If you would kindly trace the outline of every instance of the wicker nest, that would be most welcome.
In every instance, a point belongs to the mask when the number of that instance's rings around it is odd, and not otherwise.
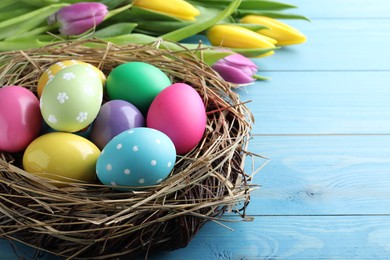
[[[246,149],[250,134],[252,119],[251,113],[231,89],[231,85],[223,80],[208,66],[199,59],[194,50],[171,51],[157,46],[165,43],[160,41],[149,45],[133,45],[119,46],[95,40],[64,42],[42,48],[23,52],[19,51],[2,53],[0,57],[0,86],[11,85],[19,85],[35,91],[39,77],[49,66],[58,61],[72,58],[90,63],[98,67],[107,75],[115,67],[122,63],[132,61],[143,61],[154,65],[162,70],[175,82],[185,82],[193,86],[203,98],[208,118],[205,134],[199,145],[184,156],[178,156],[173,170],[169,178],[160,184],[143,191],[125,192],[118,192],[97,183],[88,185],[75,183],[63,188],[58,188],[52,185],[49,180],[25,172],[21,167],[21,154],[0,153],[0,237],[24,243],[38,249],[71,259],[104,259],[143,253],[158,249],[171,250],[185,247],[204,224],[211,220],[221,220],[221,216],[226,212],[233,212],[245,218],[245,210],[252,188],[250,184],[251,175],[244,173],[244,159],[249,154]]]

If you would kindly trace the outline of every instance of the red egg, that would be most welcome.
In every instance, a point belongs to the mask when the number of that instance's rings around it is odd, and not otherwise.
[[[162,132],[169,136],[174,144],[178,154],[185,154],[197,146],[203,136],[205,130],[207,118],[204,104],[202,99],[193,87],[183,83],[175,83],[160,92],[153,101],[148,111],[147,118],[147,127],[153,128]]]
[[[38,99],[32,92],[25,88],[18,86],[8,86],[0,88],[0,151],[13,152],[18,152],[24,150],[39,134],[42,121]]]

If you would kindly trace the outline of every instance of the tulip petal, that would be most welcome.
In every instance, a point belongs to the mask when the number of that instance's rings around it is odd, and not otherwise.
[[[215,25],[209,29],[207,33],[207,37],[210,41],[212,45],[216,46],[220,46],[232,48],[273,48],[276,46],[270,41],[269,37],[264,37],[264,36],[245,28],[239,26],[233,25]]]
[[[255,80],[252,76],[247,74],[243,71],[237,68],[229,66],[225,64],[221,63],[217,63],[212,66],[213,69],[218,72],[219,75],[226,81],[237,84],[245,84],[253,82]]]
[[[94,21],[95,20],[77,20],[79,21],[74,21],[71,23],[64,23],[60,26],[59,31],[61,34],[62,35],[79,35],[95,27],[96,25]]]
[[[254,62],[247,58],[242,55],[238,54],[233,54],[224,58],[224,61],[229,64],[233,66],[237,66],[238,67],[242,66],[246,66],[251,68],[257,71],[257,66]]]
[[[241,22],[253,24],[259,24],[264,25],[268,27],[268,29],[263,29],[258,31],[260,34],[276,39],[278,45],[286,45],[297,44],[302,43],[306,41],[306,36],[298,30],[293,27],[286,24],[280,21],[269,17],[254,15],[249,15],[242,18]]]
[[[195,23],[166,34],[162,35],[161,37],[166,40],[179,41],[189,37],[203,31],[222,20],[229,17],[232,13],[234,13],[240,4],[242,0],[232,0],[230,4],[216,16],[198,23]]]
[[[199,10],[197,9],[189,3],[185,1],[181,0],[167,0],[163,1],[159,0],[133,0],[134,7],[135,6],[156,12],[186,20],[194,21],[196,16],[200,14]]]
[[[63,8],[58,11],[56,16],[58,22],[63,23],[63,22],[76,21],[86,19],[96,18],[96,23],[100,23],[108,12],[107,7],[103,4],[95,2],[80,2]]]
[[[107,7],[103,4],[96,2],[81,2],[67,6],[61,9],[56,13],[52,15],[48,19],[49,25],[57,21],[61,25],[59,30],[62,35],[78,35],[83,33],[95,27],[103,21],[105,17],[108,12]]]

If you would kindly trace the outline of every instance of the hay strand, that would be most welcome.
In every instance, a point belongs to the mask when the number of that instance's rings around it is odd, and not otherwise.
[[[244,172],[244,159],[249,154],[246,150],[253,118],[246,106],[231,89],[231,85],[220,78],[212,69],[197,58],[194,51],[174,51],[158,49],[156,46],[164,42],[148,45],[135,45],[117,46],[97,40],[84,40],[72,42],[64,42],[24,52],[3,52],[0,58],[0,86],[13,85],[23,86],[35,92],[38,79],[49,66],[58,61],[69,59],[75,59],[90,63],[98,67],[107,75],[112,69],[120,64],[131,61],[144,61],[161,69],[175,82],[184,82],[194,87],[202,97],[207,111],[207,126],[203,139],[197,147],[183,156],[179,156],[170,177],[160,184],[142,191],[118,192],[99,184],[74,183],[68,187],[58,188],[50,180],[28,173],[21,169],[21,154],[8,154],[0,151],[0,237],[22,242],[43,251],[50,252],[69,259],[106,259],[158,249],[172,250],[186,246],[204,224],[208,221],[220,222],[223,214],[228,211],[237,213],[245,219],[245,208],[249,201],[253,188],[250,184],[251,176]]]

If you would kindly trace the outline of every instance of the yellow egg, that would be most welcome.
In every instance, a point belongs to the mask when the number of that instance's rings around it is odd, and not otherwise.
[[[35,174],[54,180],[68,182],[75,182],[79,181],[86,182],[93,182],[96,178],[96,172],[95,170],[96,162],[100,154],[100,150],[90,141],[80,136],[74,134],[61,132],[53,132],[41,136],[34,140],[27,148],[23,156],[23,166],[25,170],[30,173]]]
[[[91,66],[91,68],[95,70],[99,76],[100,80],[101,79],[103,86],[106,80],[106,77],[102,71],[101,71],[96,67],[88,63],[80,61],[74,60],[65,60],[63,61],[57,62],[49,67],[40,77],[38,81],[37,88],[37,92],[39,97],[40,97],[44,87],[45,87],[49,80],[53,78],[61,69],[78,64],[82,64],[87,66]]]

